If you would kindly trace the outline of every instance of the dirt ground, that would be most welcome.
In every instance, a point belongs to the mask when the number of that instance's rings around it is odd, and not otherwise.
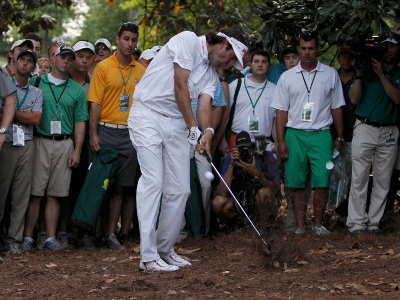
[[[318,237],[308,234],[301,236],[286,234],[277,226],[267,238],[271,245],[271,253],[266,256],[261,240],[249,226],[227,234],[218,234],[212,238],[187,239],[178,244],[175,250],[192,262],[193,266],[172,273],[142,272],[138,271],[139,257],[139,245],[131,244],[126,251],[115,251],[103,248],[88,251],[77,249],[54,252],[39,250],[13,257],[6,256],[0,257],[0,299],[197,299],[368,299],[400,299],[400,227],[399,214],[395,213],[385,221],[385,228],[390,234],[383,236],[376,236],[371,234],[349,235],[345,228],[333,223],[329,227],[334,228],[330,236]]]

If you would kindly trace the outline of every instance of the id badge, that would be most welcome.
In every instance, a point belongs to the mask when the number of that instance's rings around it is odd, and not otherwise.
[[[129,98],[129,94],[121,94],[120,97],[120,111],[128,111]]]
[[[387,139],[386,140],[386,146],[392,146],[396,144],[396,142],[395,138],[389,138]]]
[[[25,146],[25,139],[24,126],[22,125],[14,124],[12,125],[13,131],[13,146],[19,146],[21,147]]]
[[[303,105],[303,110],[301,118],[301,121],[311,122],[313,117],[314,107],[314,103],[312,102],[308,102]]]
[[[259,124],[259,120],[260,120],[259,116],[253,115],[254,116],[249,116],[248,118],[249,132],[253,132],[256,133],[260,132]]]
[[[61,121],[51,121],[50,124],[50,133],[53,134],[61,134]]]

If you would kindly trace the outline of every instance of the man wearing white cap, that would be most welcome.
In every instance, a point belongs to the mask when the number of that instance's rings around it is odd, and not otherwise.
[[[380,43],[386,50],[380,62],[372,58],[371,67],[364,69],[356,63],[356,75],[353,85],[348,92],[351,102],[356,105],[355,113],[357,119],[354,126],[352,144],[352,180],[349,199],[347,226],[351,234],[358,234],[366,230],[372,233],[379,234],[383,233],[379,226],[385,207],[392,172],[397,155],[399,130],[396,125],[399,119],[398,103],[400,105],[400,70],[397,65],[398,59],[398,41],[390,37]],[[372,161],[374,161],[373,168],[373,184],[368,213],[366,213],[368,180]]]
[[[33,50],[33,44],[31,40],[27,39],[21,39],[23,40],[18,40],[14,42],[7,56],[8,62],[8,64],[3,67],[3,70],[6,75],[11,78],[15,73],[16,65],[17,58],[19,53],[22,49],[29,49]]]
[[[243,56],[247,49],[244,38],[237,30],[226,28],[217,34],[213,33],[198,37],[192,32],[186,31],[173,36],[155,57],[134,92],[134,100],[128,120],[131,140],[136,149],[142,173],[137,188],[137,209],[140,228],[141,252],[140,270],[175,271],[182,267],[192,264],[176,254],[173,247],[178,237],[187,199],[190,193],[190,145],[196,146],[200,154],[205,151],[209,153],[213,135],[211,101],[217,85],[218,76],[215,70],[220,67],[243,69]],[[196,121],[191,108],[191,101],[194,97],[199,99],[197,117],[200,128],[196,126]],[[159,214],[158,230],[155,225]],[[159,215],[161,195],[162,197],[161,211]]]
[[[156,50],[148,49],[144,51],[143,51],[140,56],[138,62],[143,66],[146,68],[147,68],[155,56],[156,56],[157,52]]]
[[[95,43],[95,53],[96,55],[94,60],[88,70],[88,73],[93,74],[93,71],[98,62],[99,62],[111,56],[112,52],[112,46],[110,42],[106,39],[104,38],[99,38]]]
[[[89,87],[90,80],[90,76],[88,72],[88,68],[92,65],[95,55],[95,48],[93,44],[84,40],[76,42],[73,48],[75,52],[76,59],[73,62],[69,73],[71,78],[76,82],[82,85],[84,89],[86,94],[87,94]]]

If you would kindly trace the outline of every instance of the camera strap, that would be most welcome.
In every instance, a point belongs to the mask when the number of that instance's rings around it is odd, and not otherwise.
[[[242,79],[240,78],[238,78],[238,82],[236,87],[235,92],[233,99],[233,103],[230,111],[229,120],[227,125],[226,128],[227,133],[229,132],[229,134],[227,134],[227,139],[228,143],[230,140],[231,128],[233,121],[236,104],[237,99],[239,91],[241,87]]]

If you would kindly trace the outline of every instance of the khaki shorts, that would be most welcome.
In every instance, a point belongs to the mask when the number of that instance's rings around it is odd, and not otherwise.
[[[74,149],[73,142],[71,139],[56,141],[46,139],[38,137],[34,137],[33,139],[35,147],[35,157],[33,165],[32,185],[31,190],[31,195],[36,196],[44,196],[45,191],[47,190],[47,195],[55,197],[65,197],[69,195],[69,191],[71,178],[72,169],[68,167],[68,160]]]

